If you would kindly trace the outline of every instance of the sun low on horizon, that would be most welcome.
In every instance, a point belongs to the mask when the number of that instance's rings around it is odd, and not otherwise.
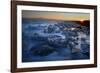
[[[90,14],[89,13],[85,13],[71,12],[60,12],[46,11],[36,11],[26,10],[22,10],[22,18],[32,18],[30,19],[35,18],[47,19],[58,20],[71,21],[78,21],[82,22],[86,20],[90,20]]]

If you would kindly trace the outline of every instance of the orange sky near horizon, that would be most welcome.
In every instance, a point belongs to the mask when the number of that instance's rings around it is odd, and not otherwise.
[[[22,17],[25,18],[36,18],[47,19],[60,20],[65,20],[69,21],[67,20],[79,21],[90,20],[90,14],[88,13],[83,13],[69,12],[54,12],[48,11],[50,12],[46,11],[35,11],[23,10],[22,13]]]

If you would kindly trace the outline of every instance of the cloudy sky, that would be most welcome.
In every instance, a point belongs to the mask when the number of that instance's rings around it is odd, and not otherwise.
[[[69,12],[52,12],[48,11],[50,12],[46,11],[35,11],[23,10],[22,13],[22,17],[25,18],[35,18],[48,19],[61,20],[73,20],[77,21],[90,20],[90,16],[89,13],[83,13]]]

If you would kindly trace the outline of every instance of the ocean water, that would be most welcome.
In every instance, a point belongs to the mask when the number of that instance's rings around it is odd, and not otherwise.
[[[24,19],[23,17],[22,22],[22,62],[35,62],[48,61],[52,61],[69,60],[79,60],[90,59],[90,38],[89,27],[85,26],[82,25],[75,22],[67,21],[62,21],[50,20],[34,19]]]

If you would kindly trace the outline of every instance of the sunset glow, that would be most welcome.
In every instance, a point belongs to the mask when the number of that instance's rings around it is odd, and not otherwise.
[[[36,18],[47,19],[60,20],[64,20],[75,21],[79,21],[83,22],[85,20],[90,20],[90,16],[89,13],[83,13],[69,12],[54,12],[40,11],[29,11],[23,10],[22,13],[22,17],[25,18]],[[81,20],[80,21],[80,19],[81,19]]]
[[[82,23],[85,21],[82,19],[79,21]]]

